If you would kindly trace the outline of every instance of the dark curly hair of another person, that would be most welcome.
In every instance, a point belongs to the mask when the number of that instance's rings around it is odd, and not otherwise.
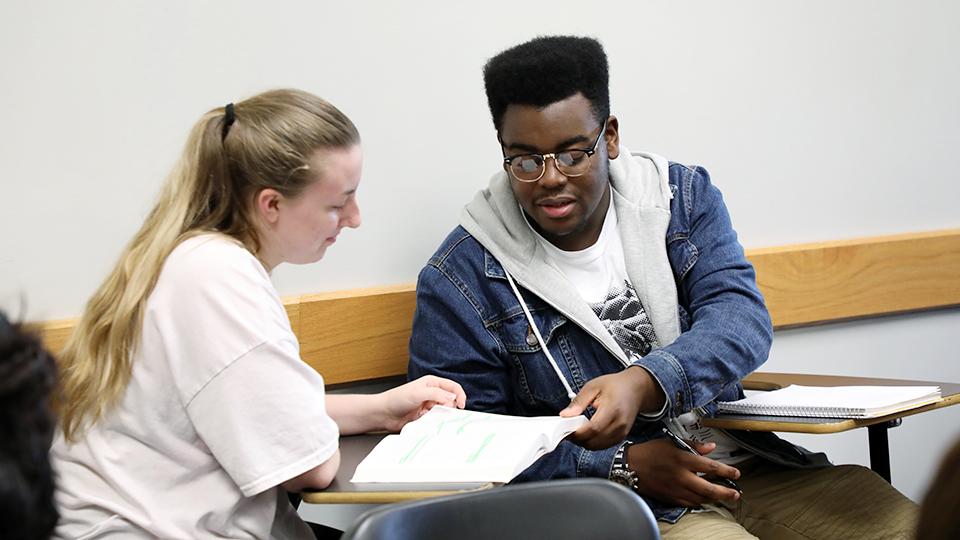
[[[491,58],[483,69],[485,88],[491,113],[496,130],[500,132],[504,112],[510,104],[544,107],[572,96],[579,92],[589,100],[598,122],[604,122],[610,114],[608,61],[602,45],[596,40],[591,38],[570,36],[546,36],[539,37],[506,50]]]
[[[19,324],[11,324],[0,311],[0,538],[7,540],[32,540],[49,538],[57,522],[58,515],[53,502],[54,480],[48,456],[55,422],[50,406],[50,395],[56,384],[56,365],[54,359],[43,347],[37,338],[24,330]]]

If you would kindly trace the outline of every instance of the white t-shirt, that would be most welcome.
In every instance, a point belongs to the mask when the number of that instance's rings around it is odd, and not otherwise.
[[[61,517],[56,533],[57,538],[298,538],[313,537],[277,485],[325,462],[338,448],[338,428],[325,411],[323,378],[299,358],[299,346],[279,297],[261,263],[241,245],[221,235],[206,234],[186,240],[172,251],[146,304],[141,338],[133,357],[132,377],[120,403],[86,431],[77,443],[69,444],[58,434],[50,454],[58,477],[56,498]]]
[[[592,245],[580,251],[565,251],[558,248],[534,231],[540,243],[547,253],[551,263],[559,269],[575,287],[583,299],[588,303],[603,325],[628,357],[643,357],[659,345],[654,328],[627,274],[622,242],[615,207],[612,201],[608,208],[598,240]],[[682,438],[699,442],[714,442],[718,445],[708,457],[731,465],[750,457],[738,452],[739,445],[724,433],[702,425],[699,412],[692,411],[675,418],[667,419],[666,423],[672,431]],[[662,411],[641,413],[645,417],[658,417],[662,415]]]
[[[593,245],[578,251],[566,251],[558,248],[537,233],[536,237],[546,252],[551,263],[563,273],[598,317],[605,328],[629,357],[643,357],[653,349],[659,346],[654,328],[627,274],[623,248],[614,204],[610,203],[598,239]]]

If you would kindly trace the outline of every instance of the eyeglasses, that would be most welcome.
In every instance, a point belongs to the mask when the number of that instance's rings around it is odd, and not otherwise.
[[[590,164],[589,158],[597,151],[601,138],[605,132],[606,122],[605,120],[591,149],[572,149],[554,153],[542,154],[523,154],[504,158],[504,165],[519,182],[536,182],[542,177],[545,171],[545,165],[547,158],[553,158],[556,167],[560,173],[567,177],[575,177],[583,175],[589,170]]]

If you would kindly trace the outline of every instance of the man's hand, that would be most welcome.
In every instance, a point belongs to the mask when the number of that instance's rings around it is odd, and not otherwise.
[[[618,373],[598,377],[588,382],[566,408],[560,412],[560,416],[569,417],[579,415],[590,405],[597,410],[590,420],[571,435],[571,439],[586,448],[596,450],[610,447],[623,441],[631,429],[640,410],[660,410],[665,400],[662,389],[646,369],[638,366],[631,366]]]
[[[736,501],[741,495],[735,490],[709,482],[708,477],[721,477],[734,480],[740,477],[739,470],[703,456],[715,449],[715,443],[691,445],[701,453],[700,456],[678,449],[669,439],[655,439],[647,442],[632,445],[628,448],[626,462],[638,475],[638,491],[643,495],[662,501],[686,507],[694,507],[718,501]],[[705,477],[697,474],[702,473]]]

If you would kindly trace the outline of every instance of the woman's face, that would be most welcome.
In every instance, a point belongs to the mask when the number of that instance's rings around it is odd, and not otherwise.
[[[356,196],[356,192],[361,178],[362,152],[359,144],[344,148],[324,149],[314,152],[309,159],[310,170],[318,171],[318,177],[297,198],[280,197],[277,203],[277,220],[273,229],[274,248],[277,261],[295,264],[304,264],[316,262],[322,258],[328,246],[333,244],[344,227],[356,228],[362,223]]]

